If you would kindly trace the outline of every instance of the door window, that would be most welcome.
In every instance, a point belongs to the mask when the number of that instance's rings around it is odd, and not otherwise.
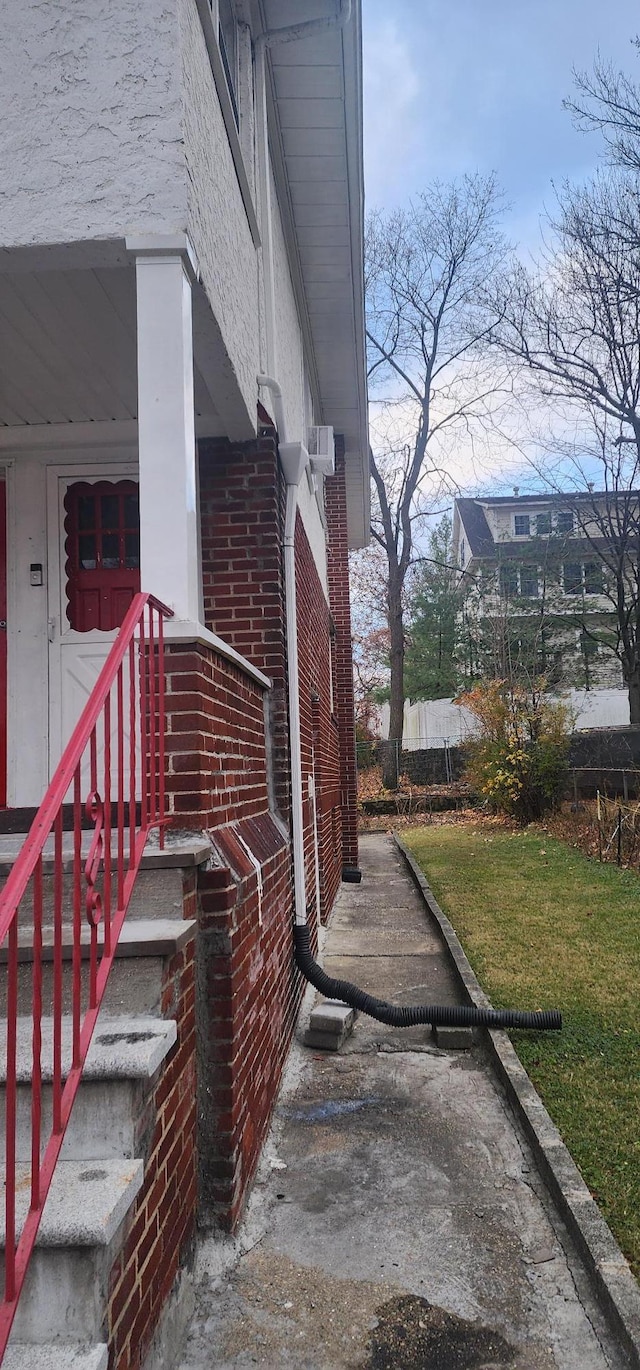
[[[69,626],[77,631],[88,632],[94,629],[110,631],[120,626],[135,595],[140,589],[140,543],[138,486],[134,481],[102,482],[97,483],[79,482],[68,487],[65,498],[66,612]]]

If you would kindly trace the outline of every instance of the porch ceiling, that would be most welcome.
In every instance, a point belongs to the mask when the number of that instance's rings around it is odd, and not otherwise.
[[[344,31],[333,29],[298,42],[275,45],[269,49],[275,107],[280,137],[280,155],[309,323],[324,420],[344,435],[347,458],[347,486],[350,540],[357,546],[368,540],[369,519],[368,435],[364,335],[362,137],[362,97],[359,0],[353,0],[354,17]],[[270,30],[313,18],[337,15],[338,0],[320,0],[303,8],[297,0],[262,0],[263,21]]]
[[[136,315],[135,271],[133,267],[110,269],[0,272],[0,426],[6,427],[136,419],[137,410]],[[222,432],[211,399],[197,368],[195,374],[195,414],[208,418],[207,431]]]

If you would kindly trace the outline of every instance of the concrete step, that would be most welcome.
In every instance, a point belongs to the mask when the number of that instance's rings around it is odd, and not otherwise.
[[[108,1362],[108,1346],[104,1343],[89,1345],[56,1342],[55,1344],[45,1345],[10,1343],[3,1361],[3,1370],[107,1370]]]
[[[175,1021],[149,1017],[111,1017],[100,1014],[65,1137],[61,1157],[66,1160],[131,1158],[135,1155],[137,1130],[148,1096],[148,1085],[178,1038]],[[31,1018],[18,1019],[17,1058],[18,1083],[16,1144],[18,1158],[26,1161],[30,1158],[31,1136],[31,1077],[32,1071]],[[45,1018],[42,1025],[42,1067],[43,1081],[42,1104],[42,1137],[48,1138],[52,1117],[53,1022]],[[6,1024],[0,1023],[0,1155],[5,1142],[4,1084],[6,1072],[5,1050]],[[63,1019],[62,1049],[63,1073],[65,1077],[71,1062],[71,1019]]]
[[[183,909],[183,869],[158,867],[153,869],[141,869],[138,873],[132,891],[126,919],[145,918],[181,918]],[[71,874],[65,873],[62,878],[62,894],[61,905],[63,921],[71,923],[73,915],[74,882]],[[54,879],[52,875],[43,874],[43,921],[45,925],[54,923]],[[32,924],[32,890],[28,888],[19,908],[19,921],[27,930]],[[104,879],[102,875],[97,880],[97,887],[102,894]],[[0,889],[4,885],[6,877],[0,876]],[[112,884],[112,903],[114,903],[116,892]],[[85,882],[83,874],[81,883],[84,897]]]
[[[162,972],[163,964],[183,948],[196,935],[196,920],[172,919],[136,919],[124,924],[103,1002],[103,1011],[109,1014],[138,1016],[160,1014]],[[32,981],[32,947],[25,937],[20,950],[21,960],[18,971],[18,1013],[27,1016],[30,1012],[33,994]],[[53,996],[52,948],[50,946],[43,958],[43,1010],[46,1015],[51,1012]],[[71,1011],[71,977],[70,942],[64,951],[63,984],[63,1013]],[[0,1015],[6,1016],[6,973],[2,969],[0,957]],[[83,969],[83,979],[88,974],[86,965]]]
[[[149,919],[127,917],[122,927],[115,954],[120,959],[130,956],[172,956],[194,935],[196,925],[195,920],[156,917]],[[33,938],[31,930],[21,930],[18,935],[18,963],[31,963],[33,959]],[[54,953],[54,930],[47,924],[43,929],[42,961],[46,963],[52,962]],[[62,961],[71,961],[73,948],[73,933],[71,924],[64,924],[62,928]],[[83,959],[88,959],[91,939],[89,926],[83,918],[81,930],[81,942]],[[7,965],[8,951],[6,944],[0,949],[0,965]],[[98,947],[103,945],[104,929],[101,923],[98,927]]]
[[[108,1274],[120,1244],[124,1221],[143,1182],[143,1161],[103,1160],[92,1162],[62,1161],[58,1163],[44,1210],[30,1265],[15,1319],[13,1336],[16,1343],[44,1344],[57,1340],[95,1343],[101,1336],[107,1293]],[[28,1173],[25,1166],[17,1189],[16,1200],[19,1222],[24,1221],[29,1201]]]
[[[144,1163],[139,1159],[110,1159],[99,1164],[71,1161],[58,1163],[44,1209],[36,1241],[36,1249],[105,1246],[110,1243],[142,1184]],[[21,1226],[28,1212],[30,1198],[27,1166],[20,1166],[17,1173],[16,1202],[17,1226]],[[0,1247],[4,1248],[4,1231],[0,1227]]]
[[[165,835],[165,848],[160,850],[156,834],[152,834],[147,843],[141,861],[141,869],[152,871],[166,870],[172,868],[185,869],[200,865],[211,857],[211,844],[206,838],[169,831]],[[27,832],[0,836],[0,881],[9,874],[25,843]],[[63,837],[63,868],[67,874],[73,870],[74,852],[74,838],[72,832],[64,832]],[[54,840],[51,835],[46,841],[43,850],[43,869],[45,877],[53,872]],[[94,835],[93,828],[88,828],[82,832],[82,859],[86,858]],[[124,856],[128,860],[128,840],[126,838]],[[112,855],[116,837],[112,834]]]

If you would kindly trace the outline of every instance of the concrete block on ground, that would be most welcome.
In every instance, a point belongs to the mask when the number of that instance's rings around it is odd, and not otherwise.
[[[338,1050],[352,1032],[356,1017],[356,1011],[348,1005],[337,1001],[327,1000],[317,1005],[311,1012],[309,1025],[304,1040],[306,1046],[328,1050]]]
[[[433,1027],[433,1035],[436,1045],[442,1050],[470,1050],[473,1045],[473,1028],[463,1026],[447,1026],[439,1025]]]
[[[27,1344],[10,1344],[7,1349],[3,1363],[3,1370],[107,1370],[108,1360],[108,1348],[106,1344],[84,1345],[57,1343],[49,1345]]]

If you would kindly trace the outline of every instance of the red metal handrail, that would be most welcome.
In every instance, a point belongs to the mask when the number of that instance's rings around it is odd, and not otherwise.
[[[0,1305],[0,1363],[3,1358],[37,1232],[147,838],[158,827],[163,846],[165,814],[165,688],[163,622],[173,612],[147,593],[135,596],[0,896],[0,945],[7,948],[6,1126],[4,1299]],[[27,931],[32,950],[31,1067],[31,1145],[26,1164],[17,1155],[17,1083],[18,968],[20,937]],[[43,992],[45,865],[52,858],[52,985],[47,1004]],[[44,1069],[52,1084],[52,1121],[46,1137],[42,1132],[42,1020],[47,1008],[52,1016],[51,1056]],[[71,1064],[63,1064],[63,1003],[71,1002]],[[24,1190],[23,1178],[30,1180],[30,1204],[22,1224],[16,1220],[17,1179]],[[72,851],[63,851],[64,805],[69,795],[73,824]],[[71,928],[71,962],[63,958],[65,912]],[[87,852],[83,851],[83,810],[93,826]],[[70,862],[71,890],[65,890],[65,866]],[[83,932],[83,923],[89,927],[88,947]],[[83,807],[83,786],[89,791]]]

